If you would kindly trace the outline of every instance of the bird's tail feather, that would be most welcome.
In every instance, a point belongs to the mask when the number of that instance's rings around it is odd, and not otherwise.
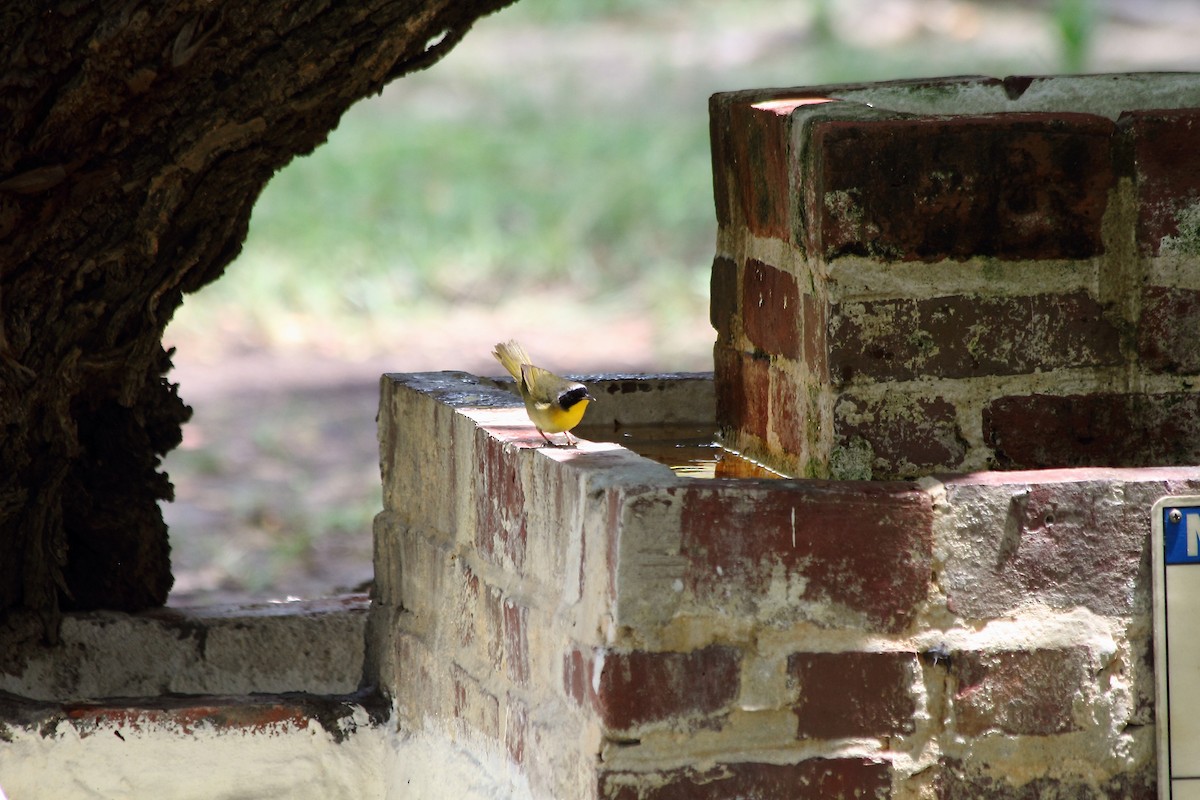
[[[515,380],[522,381],[522,365],[531,363],[528,354],[516,340],[509,340],[508,342],[500,343],[495,346],[493,354]]]

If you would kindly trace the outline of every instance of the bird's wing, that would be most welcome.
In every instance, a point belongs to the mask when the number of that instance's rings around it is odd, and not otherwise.
[[[532,398],[540,404],[548,404],[555,401],[564,381],[553,373],[548,370],[526,363],[521,365],[521,376]]]

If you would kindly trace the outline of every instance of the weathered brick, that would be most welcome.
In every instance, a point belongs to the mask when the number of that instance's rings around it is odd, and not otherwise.
[[[842,255],[863,255],[903,261],[957,259],[987,256],[1002,259],[1082,259],[1102,254],[1101,223],[1115,178],[1110,153],[1115,123],[1095,115],[1049,112],[976,116],[846,120],[827,119],[813,121],[805,173],[816,189],[816,207],[808,209],[809,220],[821,237],[821,254],[829,260]]]
[[[621,560],[621,548],[623,517],[625,510],[622,495],[616,491],[609,491],[604,494],[605,550],[602,555],[603,573],[607,578],[607,600],[616,600],[618,592],[618,579]],[[579,588],[581,597],[586,583],[586,576],[583,572],[587,569],[588,554],[583,552],[580,562]]]
[[[791,201],[789,153],[789,121],[788,116],[736,102],[728,109],[727,152],[729,160],[721,169],[728,169],[729,187],[736,197],[746,227],[758,236],[787,240],[790,234]]]
[[[453,621],[458,637],[458,644],[464,648],[470,647],[476,639],[476,615],[481,606],[481,583],[479,578],[465,561],[459,560],[460,579],[456,594],[457,608]]]
[[[436,533],[448,539],[453,536],[458,524],[455,504],[447,500],[457,489],[454,437],[454,409],[440,400],[445,393],[432,386],[425,375],[385,375],[381,377],[380,434],[380,460],[384,508],[399,512],[415,526],[432,534]]]
[[[716,390],[716,421],[721,430],[739,430],[765,442],[767,430],[770,378],[770,366],[767,358],[759,358],[718,344],[714,350]]]
[[[1153,637],[1142,637],[1132,637],[1130,642],[1132,651],[1129,658],[1132,683],[1133,700],[1127,723],[1130,726],[1154,726],[1157,697],[1157,687],[1155,677],[1155,658]]]
[[[1194,108],[1178,110],[1146,110],[1126,112],[1121,119],[1132,137],[1138,208],[1137,241],[1142,252],[1154,255],[1172,251],[1193,256],[1200,255],[1200,177],[1200,110]]]
[[[528,707],[521,701],[509,695],[505,699],[505,711],[504,736],[506,751],[510,760],[514,763],[523,765],[525,761],[527,743],[529,739],[529,720]]]
[[[996,768],[993,774],[982,773],[978,765],[948,759],[939,764],[936,785],[937,800],[1028,800],[1148,800],[1158,798],[1154,763],[1143,763],[1120,774],[1096,783],[1084,776],[1075,779],[1043,777],[1016,784],[1002,768]]]
[[[798,690],[798,697],[792,708],[798,719],[797,739],[825,739],[849,737],[881,737],[911,733],[914,729],[915,700],[911,689],[917,670],[916,654],[901,652],[841,652],[837,653],[796,653],[789,656],[787,664],[789,678]]]
[[[1200,371],[1200,349],[1197,345],[1196,334],[1200,329],[1200,290],[1161,286],[1150,286],[1143,289],[1143,303],[1138,320],[1138,344],[1139,356],[1144,367],[1157,372],[1194,374]]]
[[[585,651],[573,649],[564,656],[564,690],[578,704],[591,706],[599,714],[602,724],[613,730],[627,730],[642,725],[660,722],[688,723],[691,718],[714,714],[726,708],[735,698],[738,691],[741,651],[734,647],[713,645],[688,652],[620,651],[608,649]]]
[[[510,599],[505,599],[502,608],[503,648],[505,669],[507,678],[518,686],[528,685],[530,668],[528,629],[529,609]]]
[[[951,660],[951,671],[957,680],[953,703],[956,728],[960,736],[975,737],[996,731],[1012,735],[1051,735],[1080,730],[1072,711],[1073,702],[1087,682],[1087,652],[1083,647],[996,652],[956,652]]]
[[[1200,463],[1200,395],[1188,391],[1161,394],[1103,393],[1063,396],[1034,394],[998,398],[983,408],[983,431],[985,443],[993,450],[995,464],[1002,469],[1034,469],[1054,467],[1182,465]]]
[[[609,728],[622,730],[649,723],[677,720],[683,723],[689,717],[712,714],[723,710],[736,698],[739,682],[741,651],[733,647],[714,645],[685,653],[634,651],[628,652],[608,651],[601,663],[591,662],[599,669],[596,702],[603,723]]]
[[[831,308],[829,370],[836,381],[843,384],[861,380],[910,380],[931,377],[955,378],[1023,374],[1062,368],[1107,366],[1121,363],[1118,328],[1105,316],[1103,307],[1086,292],[1010,297],[950,296],[843,303]]]
[[[804,385],[796,380],[793,372],[773,368],[771,372],[769,404],[768,426],[778,447],[786,454],[796,459],[799,465],[804,465],[812,455],[813,445],[810,441],[809,415],[813,410],[809,408],[809,393]]]
[[[510,445],[495,435],[480,437],[478,482],[475,492],[477,517],[476,544],[478,551],[490,560],[511,567],[519,573],[523,572],[527,537],[524,489],[520,479],[518,459],[510,449]],[[538,436],[531,426],[532,436]]]
[[[433,610],[447,592],[457,592],[459,587],[453,586],[454,574],[447,567],[447,559],[450,553],[448,546],[432,541],[417,530],[409,528],[399,542],[399,561],[400,567],[399,588],[404,607],[424,616],[433,614]]]
[[[381,607],[394,609],[402,607],[404,603],[401,553],[403,548],[404,539],[411,534],[411,530],[397,512],[386,509],[376,514],[373,523],[373,557],[375,584],[372,594],[374,603]]]
[[[450,669],[453,716],[459,723],[499,742],[501,735],[500,724],[499,699],[487,690],[465,670],[457,664],[451,664]]]
[[[718,604],[726,614],[752,614],[771,603],[772,588],[789,599],[776,613],[822,621],[824,616],[844,609],[861,616],[866,626],[894,632],[906,628],[926,595],[932,569],[932,511],[930,498],[907,483],[832,483],[813,481],[781,481],[762,484],[738,484],[682,489],[681,553],[688,561],[684,582],[699,601]]]
[[[734,260],[718,255],[714,260],[710,280],[710,322],[716,332],[718,341],[727,345],[732,344],[734,340],[734,325],[739,313],[738,266]]]
[[[834,475],[846,478],[899,479],[912,478],[938,471],[956,471],[967,452],[967,445],[959,426],[957,408],[945,399],[894,392],[881,399],[867,399],[843,392],[834,408],[834,446],[858,453],[857,458],[870,457],[870,474]]]
[[[718,341],[714,349],[715,421],[719,430],[727,430],[736,429],[745,413],[746,400],[743,384],[742,354],[739,350]]]
[[[340,743],[364,727],[385,724],[388,714],[385,702],[365,696],[355,699],[334,695],[256,693],[251,695],[207,696],[186,695],[107,699],[84,702],[50,703],[5,696],[5,746],[23,732],[50,741],[71,737],[76,743],[94,736],[93,745],[102,739],[121,742],[176,741],[201,733],[206,738],[218,736],[217,746],[293,735],[301,731]],[[5,784],[17,796],[58,797],[80,794],[79,785],[127,786],[126,789],[93,790],[88,794],[114,796],[161,796],[162,789],[172,785],[171,774],[164,772],[162,781],[146,780],[145,770],[150,762],[144,749],[132,744],[121,754],[134,763],[128,771],[94,754],[80,759],[56,757],[53,769],[73,771],[73,779],[56,776],[49,791],[44,784],[45,770],[40,770],[26,785],[29,789],[15,788],[6,769]],[[104,763],[99,780],[88,765]],[[22,759],[7,753],[6,766]],[[277,792],[283,784],[273,783],[271,788]]]
[[[801,309],[799,291],[795,277],[764,262],[751,259],[745,265],[743,272],[741,309],[746,336],[754,346],[771,356],[780,356],[794,360],[799,358],[801,353],[800,324]]]
[[[481,588],[481,597],[482,603],[478,608],[476,626],[482,630],[482,642],[483,654],[493,671],[498,671],[503,668],[505,649],[503,600],[501,589],[484,583]]]
[[[886,763],[852,758],[818,759],[789,764],[746,762],[722,763],[707,769],[683,768],[658,772],[641,773],[612,771],[601,773],[599,796],[605,800],[730,800],[734,797],[761,800],[784,798],[791,800],[829,800],[836,798],[884,799],[891,796],[890,770]]]
[[[591,683],[593,653],[573,646],[563,655],[563,691],[577,706],[585,706],[589,704],[593,695]]]
[[[1139,602],[1144,604],[1149,590],[1144,584],[1149,522],[1146,511],[1160,495],[1191,492],[1200,486],[1194,478],[1146,476],[1140,480],[1124,482],[1107,472],[1074,471],[1053,476],[1043,473],[979,473],[946,479],[946,512],[954,522],[953,545],[945,559],[940,580],[951,612],[972,620],[1002,617],[1031,602],[1054,609],[1084,608],[1101,615],[1126,616],[1134,613]]]
[[[812,376],[823,383],[830,380],[828,349],[829,340],[826,302],[810,293],[804,293],[801,297],[801,310],[803,345],[803,360]]]
[[[709,127],[715,211],[718,226],[723,229],[729,227],[733,224],[728,173],[733,163],[733,158],[730,143],[728,115],[729,100],[718,93],[709,97]]]
[[[403,713],[411,715],[415,718],[428,715],[444,715],[447,707],[443,703],[444,698],[440,683],[445,673],[441,668],[441,662],[435,658],[430,647],[421,637],[402,631],[395,631],[394,644],[395,674],[391,675],[389,683],[396,695],[397,704]]]

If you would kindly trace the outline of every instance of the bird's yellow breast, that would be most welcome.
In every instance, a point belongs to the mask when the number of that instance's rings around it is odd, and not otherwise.
[[[527,401],[526,406],[530,418],[539,429],[547,433],[557,433],[571,430],[579,424],[583,417],[589,401],[584,399],[575,403],[568,409],[564,410],[556,403],[545,404]]]

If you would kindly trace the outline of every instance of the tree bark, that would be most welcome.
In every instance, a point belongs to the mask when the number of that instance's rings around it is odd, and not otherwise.
[[[275,170],[321,143],[349,105],[403,74],[429,66],[454,46],[477,18],[513,0],[313,0],[114,2],[0,0],[0,348],[0,614],[23,608],[40,614],[53,632],[61,608],[138,610],[164,603],[172,582],[167,534],[157,502],[173,496],[159,459],[180,442],[180,426],[192,413],[166,378],[171,354],[161,347],[162,331],[185,295],[216,279],[240,250],[254,201]]]

